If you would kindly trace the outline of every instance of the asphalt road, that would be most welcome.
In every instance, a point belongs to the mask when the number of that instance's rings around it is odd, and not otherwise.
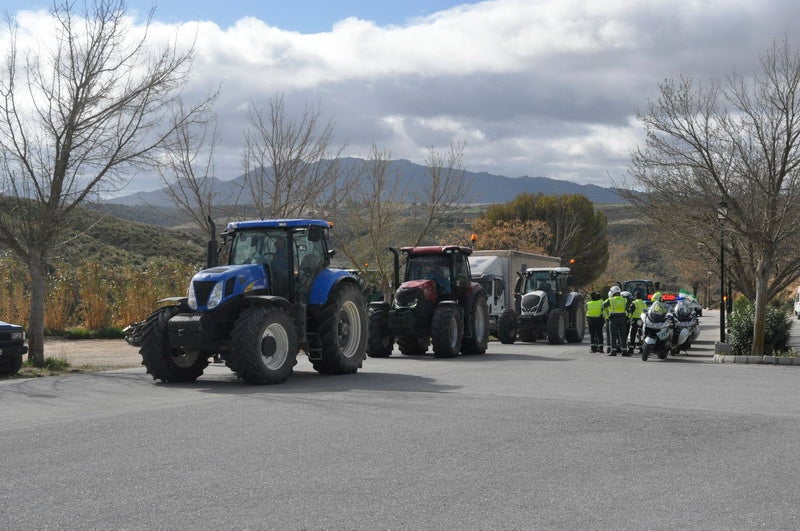
[[[800,367],[710,364],[717,316],[708,314],[697,350],[689,357],[643,362],[638,358],[615,358],[589,353],[587,344],[560,346],[492,343],[487,355],[454,359],[408,358],[368,359],[358,375],[322,377],[302,358],[292,379],[281,386],[244,386],[224,366],[212,366],[196,384],[166,385],[153,382],[142,368],[0,383],[0,529],[517,529],[798,528],[799,522]]]

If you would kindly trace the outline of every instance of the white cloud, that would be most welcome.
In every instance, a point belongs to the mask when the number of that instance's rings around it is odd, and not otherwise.
[[[791,0],[705,0],[632,2],[625,0],[496,0],[456,7],[414,20],[403,26],[379,26],[368,20],[344,18],[325,33],[303,34],[274,27],[256,18],[244,18],[224,30],[210,22],[190,22],[180,25],[181,43],[195,42],[197,58],[188,94],[203,94],[224,80],[218,107],[222,143],[219,149],[218,177],[236,177],[248,101],[264,102],[267,97],[284,91],[288,107],[301,109],[308,103],[319,105],[324,115],[334,118],[341,141],[348,141],[351,154],[366,155],[372,142],[395,157],[421,161],[430,145],[445,150],[451,141],[467,140],[465,162],[469,169],[515,176],[526,174],[610,184],[609,176],[624,172],[630,150],[642,139],[632,115],[654,95],[661,80],[682,75],[703,79],[737,70],[747,73],[755,68],[758,54],[791,29],[800,16],[800,4]],[[24,35],[41,36],[47,29],[44,12],[18,17]],[[151,28],[154,39],[170,39],[177,26],[160,24]],[[0,44],[7,42],[7,33],[0,31]]]

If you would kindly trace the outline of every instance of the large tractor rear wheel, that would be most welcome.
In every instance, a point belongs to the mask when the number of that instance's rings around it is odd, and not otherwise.
[[[431,334],[431,340],[435,358],[450,358],[458,356],[463,335],[463,319],[459,308],[452,305],[438,305],[435,309],[432,317]]]
[[[567,315],[565,311],[560,309],[554,309],[548,314],[547,329],[548,344],[563,344],[566,340],[567,319]]]
[[[565,336],[568,343],[581,343],[585,334],[586,319],[585,312],[585,304],[583,298],[579,296],[574,298],[568,310],[569,314],[569,324]]]
[[[258,306],[245,309],[236,321],[233,328],[229,366],[245,382],[253,384],[273,384],[282,383],[292,374],[299,348],[296,330],[292,318],[280,308]]]
[[[471,316],[472,321],[471,326],[473,333],[471,337],[467,338],[463,338],[461,346],[461,353],[465,355],[477,355],[485,353],[488,345],[488,335],[489,325],[488,308],[484,294],[480,293],[474,298]]]
[[[322,349],[321,359],[311,361],[315,370],[323,374],[353,374],[361,367],[364,360],[367,344],[367,324],[366,307],[361,293],[355,285],[348,283],[343,283],[335,287],[321,311],[320,316],[319,332]]]
[[[513,309],[507,308],[502,312],[498,318],[497,331],[499,341],[503,344],[512,344],[515,342],[517,333],[517,317],[516,313]]]
[[[388,357],[392,354],[393,339],[389,328],[388,319],[388,308],[380,306],[374,306],[369,308],[368,319],[367,356],[375,358],[383,358]]]
[[[197,379],[208,365],[208,357],[198,351],[187,352],[177,348],[171,348],[169,342],[168,321],[179,312],[178,308],[172,307],[166,307],[158,310],[150,315],[146,320],[141,330],[141,347],[139,352],[143,359],[142,363],[152,377],[166,383],[191,382]]]
[[[397,341],[398,347],[401,353],[406,356],[418,356],[426,354],[429,346],[430,340],[428,336],[418,337],[409,333],[408,335],[398,336]]]

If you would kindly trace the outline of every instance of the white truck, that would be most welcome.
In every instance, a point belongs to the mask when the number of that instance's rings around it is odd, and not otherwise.
[[[489,321],[490,333],[496,337],[504,344],[510,344],[515,342],[517,336],[518,316],[515,310],[515,299],[516,295],[513,290],[518,274],[524,274],[527,269],[539,267],[558,267],[561,260],[557,257],[522,252],[514,250],[479,250],[473,251],[469,258],[470,268],[473,281],[480,283],[486,291],[490,317]]]

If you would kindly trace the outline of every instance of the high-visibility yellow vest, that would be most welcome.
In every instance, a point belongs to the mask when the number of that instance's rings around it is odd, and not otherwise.
[[[619,314],[626,315],[627,300],[620,295],[616,295],[609,298],[606,302],[607,307],[609,315]]]
[[[586,317],[601,317],[603,314],[603,300],[591,300],[586,303]]]
[[[632,308],[628,316],[631,318],[638,319],[641,315],[645,308],[645,304],[643,300],[639,299],[634,299],[631,304]]]

